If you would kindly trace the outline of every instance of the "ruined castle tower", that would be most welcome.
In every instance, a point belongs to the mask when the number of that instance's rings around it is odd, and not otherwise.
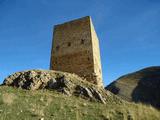
[[[101,61],[100,57],[99,42],[90,17],[89,16],[78,19],[58,25],[57,24],[54,28],[53,37],[53,43],[52,47],[51,56],[50,69],[55,70],[73,73],[75,73],[82,77],[86,78],[86,80],[95,84],[99,86],[103,86],[102,79]]]

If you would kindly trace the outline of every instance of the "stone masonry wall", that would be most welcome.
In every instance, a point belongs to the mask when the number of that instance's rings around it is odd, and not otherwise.
[[[92,43],[93,47],[92,45],[93,53],[94,67],[95,79],[97,79],[98,83],[96,83],[100,86],[103,86],[102,77],[101,61],[100,54],[99,41],[95,30],[91,19],[90,20],[91,32],[92,34],[91,35]]]
[[[81,76],[82,77],[86,78],[86,80],[91,82],[100,86],[102,86],[101,81],[103,80],[97,79],[99,78],[94,75],[98,75],[94,72],[96,72],[95,67],[99,67],[99,65],[97,66],[93,65],[95,64],[94,57],[93,49],[100,49],[98,48],[100,47],[97,48],[97,42],[95,47],[93,47],[94,45],[92,40],[91,25],[90,23],[91,21],[90,17],[85,17],[77,20],[72,21],[64,23],[65,24],[56,25],[54,28],[52,48],[51,58],[50,69],[68,72],[73,73],[75,73]],[[100,59],[95,58],[98,60]],[[98,53],[97,51],[96,55]],[[101,78],[103,77],[98,77]]]

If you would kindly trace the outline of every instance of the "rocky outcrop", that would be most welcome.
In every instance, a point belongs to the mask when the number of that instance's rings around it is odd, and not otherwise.
[[[160,72],[160,67],[156,66],[158,67],[152,67],[146,68],[136,72],[125,75],[121,77],[106,87],[106,90],[108,90],[124,99],[129,101],[140,102],[147,104],[149,104],[155,107],[160,109]]]
[[[109,93],[105,91],[101,88],[99,88],[92,84],[83,80],[78,76],[77,75],[63,72],[50,70],[27,70],[29,71],[24,71],[15,73],[9,76],[4,80],[3,85],[11,86],[24,89],[31,90],[46,89],[53,90],[57,91],[69,96],[73,95],[83,97],[81,98],[88,99],[94,101],[98,101],[105,104],[106,98]]]

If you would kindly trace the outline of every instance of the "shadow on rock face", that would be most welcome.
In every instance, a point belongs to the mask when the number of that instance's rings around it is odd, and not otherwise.
[[[120,96],[123,99],[128,101],[132,101],[137,103],[138,102],[151,105],[156,108],[160,109],[160,67],[149,67],[136,72],[125,75],[121,77],[115,81],[113,82],[104,89],[106,89],[110,91],[116,95]]]
[[[115,80],[114,82],[113,82],[104,89],[106,89],[110,91],[116,95],[119,93],[120,89],[119,88],[115,86],[116,82]],[[114,87],[113,88],[113,86],[114,86]]]
[[[160,72],[158,71],[153,71],[145,75],[139,80],[138,84],[134,90],[133,89],[132,96],[132,100],[135,102],[139,102],[147,104],[150,104],[155,107],[160,109]]]

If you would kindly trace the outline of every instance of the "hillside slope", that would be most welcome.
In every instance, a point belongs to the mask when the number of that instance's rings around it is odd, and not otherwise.
[[[111,94],[108,92],[104,91],[104,89],[97,86],[89,82],[88,82],[80,77],[78,75],[65,72],[49,70],[29,70],[25,71],[17,72],[9,76],[4,80],[3,85],[8,86],[30,90],[34,90],[45,89],[53,90],[59,92],[68,96],[80,96],[81,98],[88,99],[92,101],[95,101],[100,102],[104,104],[106,103],[106,96],[108,96]]]
[[[109,96],[107,99],[106,104],[104,104],[97,102],[92,102],[88,100],[84,99],[80,98],[82,97],[68,96],[63,94],[55,91],[45,90],[38,90],[32,91],[14,88],[13,87],[1,86],[0,89],[0,120],[54,120],[108,120],[159,120],[160,116],[160,111],[158,111],[153,108],[148,106],[148,107],[141,104],[134,104],[128,103],[117,98],[113,96]]]
[[[86,82],[76,75],[57,71],[32,70],[30,71],[25,71],[16,73],[6,78],[2,86],[0,86],[0,120],[54,120],[114,120],[158,120],[160,117],[160,111],[155,109],[150,106],[146,106],[141,104],[128,103],[128,102],[122,100],[111,93],[101,88],[98,88],[94,85],[90,83]],[[79,85],[81,89],[76,89]]]
[[[125,75],[121,77],[106,87],[106,89],[119,96],[124,99],[129,101],[140,102],[147,104],[151,104],[153,106],[157,108],[160,108],[160,67],[149,67],[136,72]]]

